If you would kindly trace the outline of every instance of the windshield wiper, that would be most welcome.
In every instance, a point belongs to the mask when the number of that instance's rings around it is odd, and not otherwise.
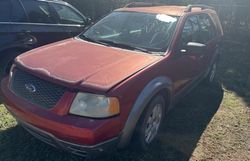
[[[84,40],[100,44],[107,46],[111,46],[123,48],[136,51],[140,51],[146,53],[157,55],[162,55],[162,52],[156,52],[150,51],[144,48],[137,47],[126,44],[119,43],[114,41],[108,40],[103,40],[93,39],[88,37],[84,35],[80,35],[80,38],[84,39]]]
[[[100,42],[108,44],[115,47],[119,47],[132,50],[135,50],[147,53],[152,53],[152,52],[144,48],[137,47],[126,44],[124,44],[117,42],[109,40],[97,40]]]
[[[90,38],[84,35],[83,35],[78,36],[82,39],[83,39],[90,42],[101,44],[107,46],[111,46],[109,44],[95,39]]]

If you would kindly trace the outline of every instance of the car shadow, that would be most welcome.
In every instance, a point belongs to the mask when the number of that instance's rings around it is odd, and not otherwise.
[[[167,160],[189,160],[192,154],[196,147],[199,140],[207,126],[208,125],[219,108],[223,99],[224,93],[222,86],[218,82],[212,85],[208,85],[203,84],[199,85],[193,92],[188,95],[170,112],[164,125],[160,140],[166,150],[168,148],[173,149],[173,155],[175,151],[179,152],[173,157]]]
[[[223,98],[223,91],[222,86],[218,83],[208,86],[204,84],[200,84],[197,88],[180,101],[168,114],[162,126],[161,132],[157,141],[157,145],[151,149],[149,153],[139,153],[136,151],[127,150],[124,152],[118,153],[118,157],[113,160],[120,160],[124,161],[133,160],[142,160],[149,161],[153,160],[162,161],[185,161],[189,160],[199,141],[201,136],[209,123],[219,108]]]
[[[250,58],[250,45],[249,41],[247,42],[240,42],[229,40],[224,42],[222,45],[222,54],[219,67],[218,75],[220,75],[219,80],[223,85],[226,90],[233,92],[238,96],[241,97],[248,107],[250,107],[250,64],[249,66]]]
[[[63,151],[59,149],[54,148],[38,140],[32,136],[20,126],[18,125],[16,126],[3,131],[0,131],[0,160],[9,161],[17,160],[20,161],[45,161],[43,160],[52,161],[56,160],[60,161],[79,160],[83,160],[82,158],[75,156],[72,154],[66,153]]]
[[[148,152],[138,152],[136,149],[129,147],[126,150],[118,151],[106,156],[95,160],[96,161],[135,161],[139,160],[150,161],[154,160],[161,161],[184,161],[189,160],[201,136],[209,123],[220,106],[223,96],[223,91],[221,86],[218,82],[210,86],[200,85],[176,105],[169,113],[163,124],[161,132],[157,141],[157,145]],[[35,160],[39,161],[48,160],[57,160],[64,161],[73,160],[71,161],[83,160],[84,159],[68,153],[63,152],[47,145],[39,141],[34,138],[19,126],[15,127],[11,128],[4,131],[0,131],[0,160],[20,160],[31,161]]]

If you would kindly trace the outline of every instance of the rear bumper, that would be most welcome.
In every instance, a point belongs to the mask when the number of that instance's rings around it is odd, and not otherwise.
[[[52,134],[42,130],[32,125],[19,120],[18,119],[19,124],[25,129],[32,135],[36,138],[52,146],[60,149],[65,150],[71,153],[75,154],[79,156],[86,157],[94,157],[98,156],[104,152],[111,152],[110,149],[111,147],[115,147],[116,146],[118,141],[118,137],[116,137],[112,139],[106,141],[92,146],[76,144],[61,140]]]

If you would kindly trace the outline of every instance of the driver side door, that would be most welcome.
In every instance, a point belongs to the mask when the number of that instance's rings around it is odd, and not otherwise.
[[[190,51],[188,51],[187,44],[190,42],[199,42],[199,37],[200,29],[198,17],[196,15],[192,15],[192,16],[187,17],[184,23],[179,40],[177,40],[177,46],[175,51],[174,56],[171,62],[172,69],[174,73],[172,73],[173,77],[175,95],[177,96],[188,88],[199,78],[202,72],[201,68],[200,67],[202,61],[201,61],[203,57],[203,54],[199,53],[194,53]]]

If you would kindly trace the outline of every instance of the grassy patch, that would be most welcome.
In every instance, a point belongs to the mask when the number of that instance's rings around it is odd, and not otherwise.
[[[0,132],[12,127],[16,126],[16,122],[14,118],[10,115],[4,107],[4,106],[0,104]]]
[[[247,46],[243,46],[230,44],[224,44],[223,54],[221,59],[219,72],[217,76],[219,81],[211,86],[200,85],[191,93],[182,100],[169,114],[163,125],[158,142],[158,146],[147,153],[138,153],[130,148],[126,150],[113,153],[104,158],[97,160],[108,161],[150,161],[154,160],[159,161],[166,161],[205,160],[217,160],[246,161],[250,160],[250,92],[250,50]],[[72,161],[83,160],[82,158],[57,150],[35,139],[20,127],[16,125],[15,121],[2,105],[0,105],[0,160],[9,161],[15,160],[26,161],[41,161],[46,160],[50,161],[57,160],[67,161],[72,160]]]

